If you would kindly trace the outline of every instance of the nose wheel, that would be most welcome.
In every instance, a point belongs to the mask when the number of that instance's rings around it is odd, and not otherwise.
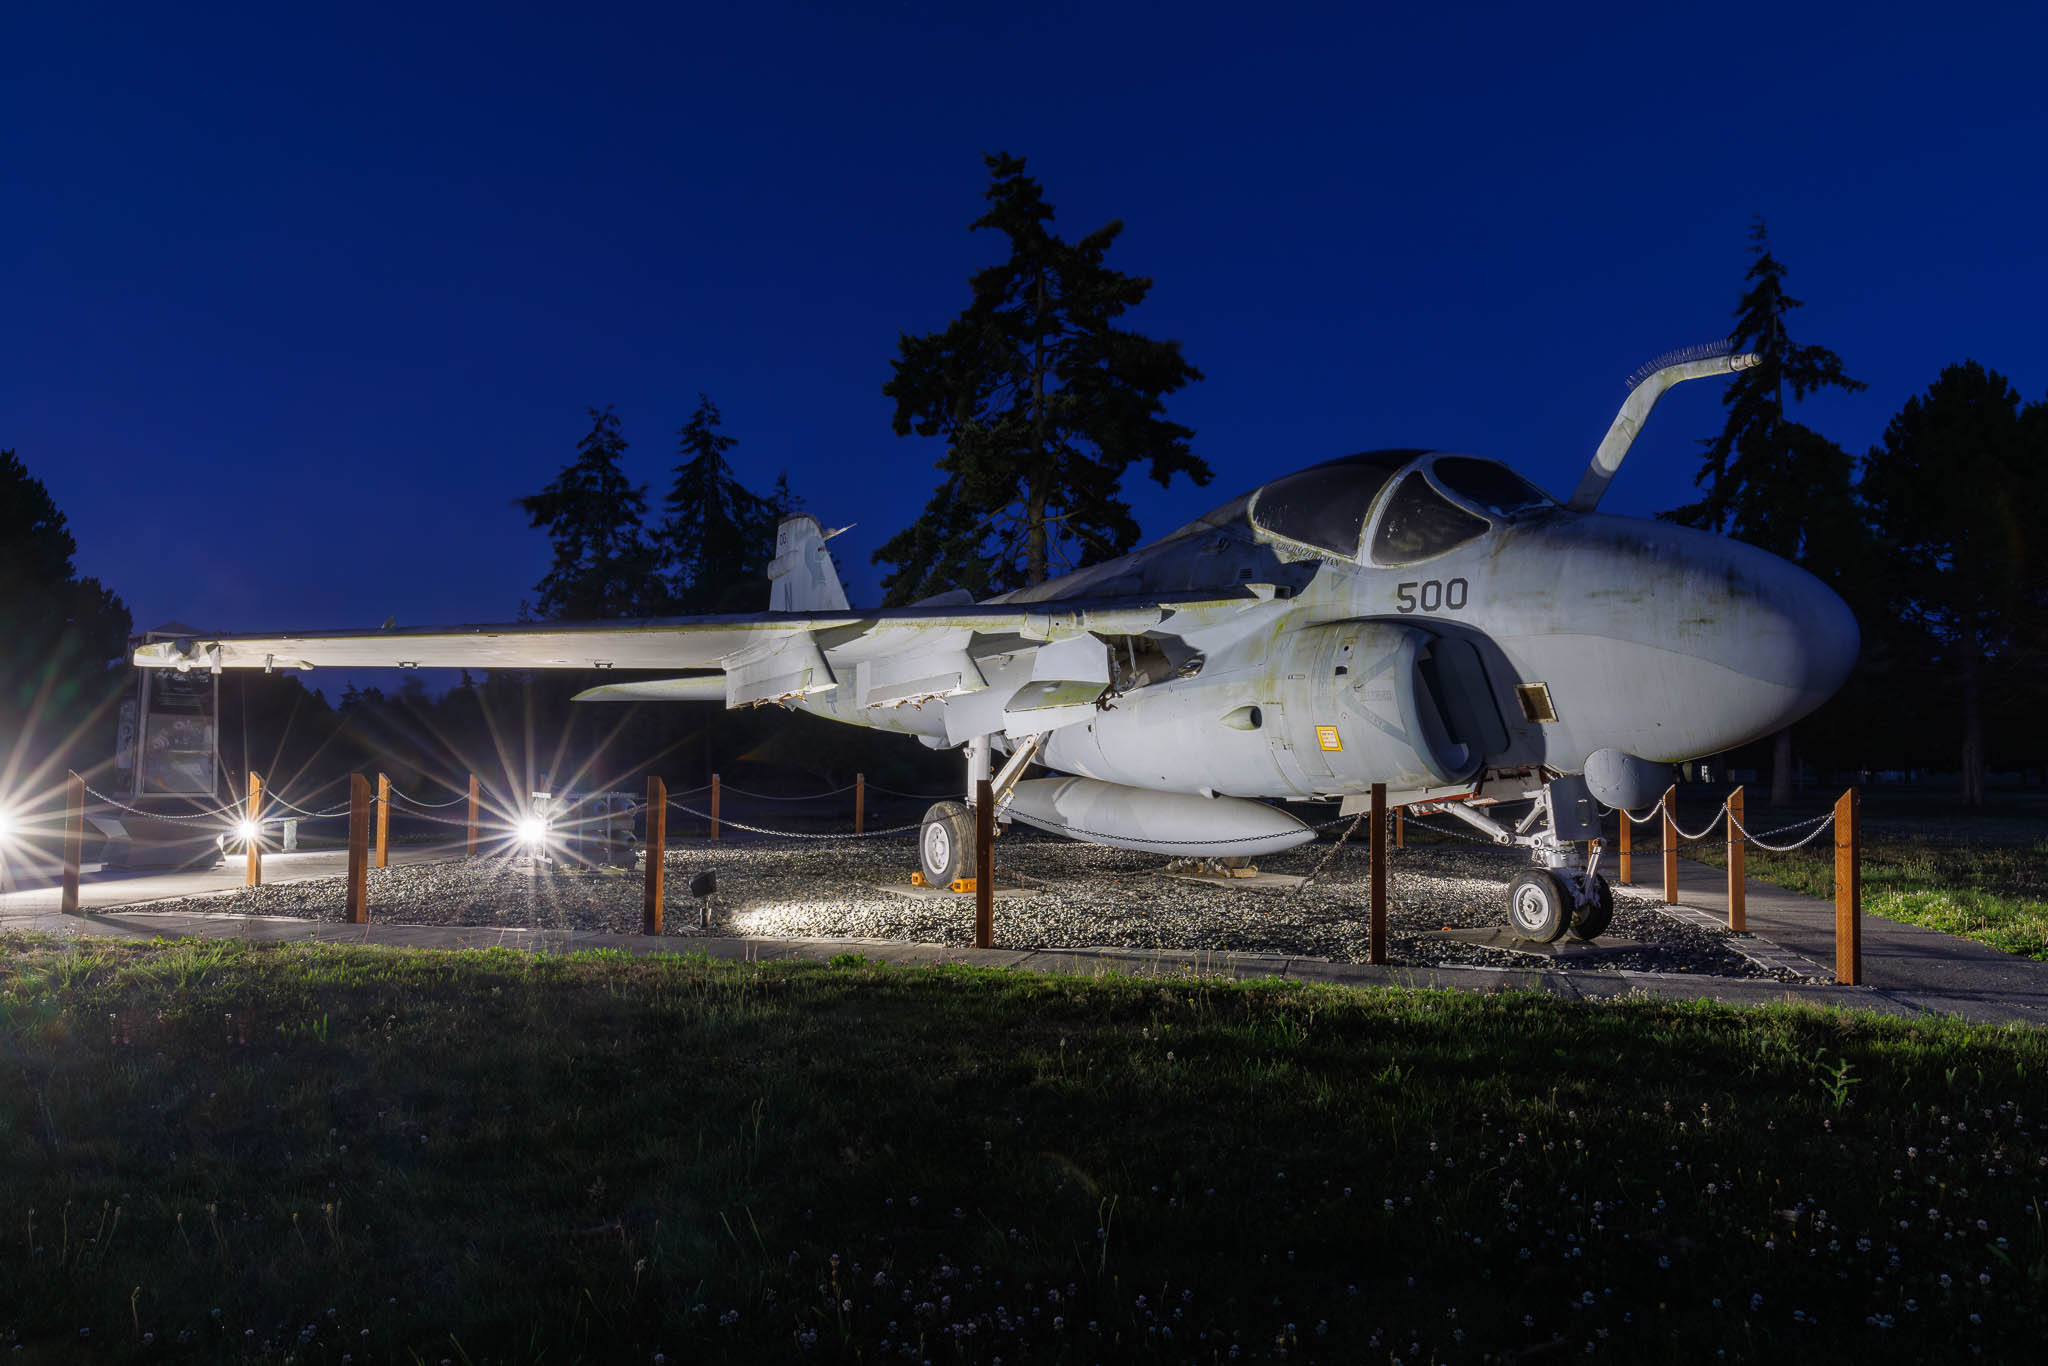
[[[1536,791],[1523,794],[1536,800],[1533,808],[1518,826],[1508,827],[1482,807],[1465,802],[1444,802],[1412,807],[1416,812],[1449,814],[1485,833],[1494,843],[1526,849],[1539,866],[1520,873],[1508,887],[1504,911],[1510,928],[1523,939],[1548,944],[1569,935],[1591,942],[1610,927],[1614,909],[1614,891],[1597,872],[1601,851],[1598,810],[1582,777],[1554,777]]]
[[[1610,885],[1595,873],[1585,879],[1589,896],[1584,902],[1574,907],[1569,933],[1576,938],[1588,941],[1595,939],[1610,926],[1614,910],[1614,894]]]
[[[1519,875],[1510,885],[1506,899],[1506,913],[1509,924],[1522,938],[1539,943],[1553,943],[1564,935],[1571,922],[1571,897],[1561,878],[1547,869],[1530,869]]]

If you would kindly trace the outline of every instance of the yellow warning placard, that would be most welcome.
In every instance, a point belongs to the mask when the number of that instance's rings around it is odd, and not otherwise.
[[[1320,749],[1324,751],[1342,751],[1343,747],[1337,727],[1328,725],[1318,725],[1316,731]]]

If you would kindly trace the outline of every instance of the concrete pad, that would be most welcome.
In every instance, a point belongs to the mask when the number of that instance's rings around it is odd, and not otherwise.
[[[975,899],[975,893],[956,893],[944,888],[920,887],[907,884],[882,883],[876,889],[910,899],[924,901],[940,901],[971,906]],[[992,889],[992,899],[997,902],[1028,898],[1037,894],[1033,888],[999,888]]]
[[[237,854],[209,867],[131,873],[105,866],[95,873],[82,870],[79,903],[88,911],[150,902],[237,892],[245,886],[246,869],[244,857]],[[262,882],[273,884],[340,878],[346,874],[346,850],[303,850],[290,853],[266,852],[262,860]],[[52,883],[0,894],[0,922],[19,912],[57,912],[61,899],[61,887]],[[444,861],[461,856],[462,844],[390,845],[387,862],[394,866]]]
[[[1259,872],[1248,876],[1229,876],[1201,872],[1160,869],[1158,875],[1228,890],[1241,890],[1291,891],[1307,881],[1307,877]]]
[[[1420,937],[1453,941],[1493,948],[1534,957],[1564,960],[1568,962],[1596,962],[1620,952],[1619,948],[1594,941],[1579,940],[1567,935],[1552,943],[1542,943],[1524,938],[1505,925],[1490,927],[1449,929],[1427,933]],[[1632,950],[1642,947],[1631,942],[1627,947]]]

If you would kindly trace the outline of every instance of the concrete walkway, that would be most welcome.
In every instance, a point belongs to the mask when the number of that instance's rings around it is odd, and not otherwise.
[[[246,871],[244,857],[236,853],[209,867],[127,873],[100,865],[87,865],[80,886],[80,904],[87,912],[150,902],[231,892],[244,888]],[[264,853],[262,863],[262,882],[272,884],[342,878],[347,874],[345,849]],[[61,904],[61,885],[47,881],[0,895],[0,923],[9,923],[14,916],[27,912],[56,912]],[[386,858],[391,866],[441,861],[459,856],[464,845],[438,843],[423,845],[389,845]]]
[[[2048,962],[2019,957],[1978,942],[1866,914],[1861,923],[1863,979],[1873,993],[1911,1013],[1943,1013],[1996,1022],[2048,1023]],[[1832,976],[1836,950],[1834,902],[1785,890],[1748,877],[1744,882],[1746,923],[1749,933],[1808,961],[1803,970]],[[1680,857],[1678,861],[1680,910],[1691,908],[1717,927],[1727,925],[1727,871]],[[1661,871],[1628,885],[1639,891],[1661,892]]]
[[[1377,967],[1282,955],[1119,949],[1040,950],[967,948],[866,939],[762,940],[679,934],[652,937],[569,931],[320,922],[292,918],[150,911],[149,900],[233,890],[243,885],[240,861],[205,872],[88,881],[82,891],[86,915],[60,915],[55,888],[0,895],[0,929],[77,936],[236,939],[442,949],[505,947],[546,953],[608,947],[634,953],[695,952],[730,960],[824,959],[847,951],[896,965],[959,963],[1077,974],[1203,974],[1243,979],[1269,977],[1351,986],[1404,986],[1486,990],[1539,990],[1574,999],[1604,999],[1636,991],[1679,1000],[1711,999],[1741,1005],[1787,1002],[1866,1009],[1900,1017],[1939,1014],[1992,1023],[2048,1024],[2048,965],[1937,932],[1865,916],[1863,935],[1866,986],[1794,985],[1762,980],[1635,972],[1569,972],[1533,966],[1526,970],[1455,967]],[[1810,960],[1803,970],[1829,972],[1833,961],[1833,904],[1752,881],[1747,882],[1747,922],[1765,957],[1773,945]],[[1678,915],[1725,925],[1725,873],[1681,859]],[[343,854],[266,855],[266,882],[340,876]],[[446,847],[392,849],[392,862],[422,862],[449,856]]]

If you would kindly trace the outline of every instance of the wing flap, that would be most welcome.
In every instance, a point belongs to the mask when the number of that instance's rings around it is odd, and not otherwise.
[[[774,703],[835,689],[838,681],[812,633],[800,631],[762,641],[724,660],[727,708]]]

